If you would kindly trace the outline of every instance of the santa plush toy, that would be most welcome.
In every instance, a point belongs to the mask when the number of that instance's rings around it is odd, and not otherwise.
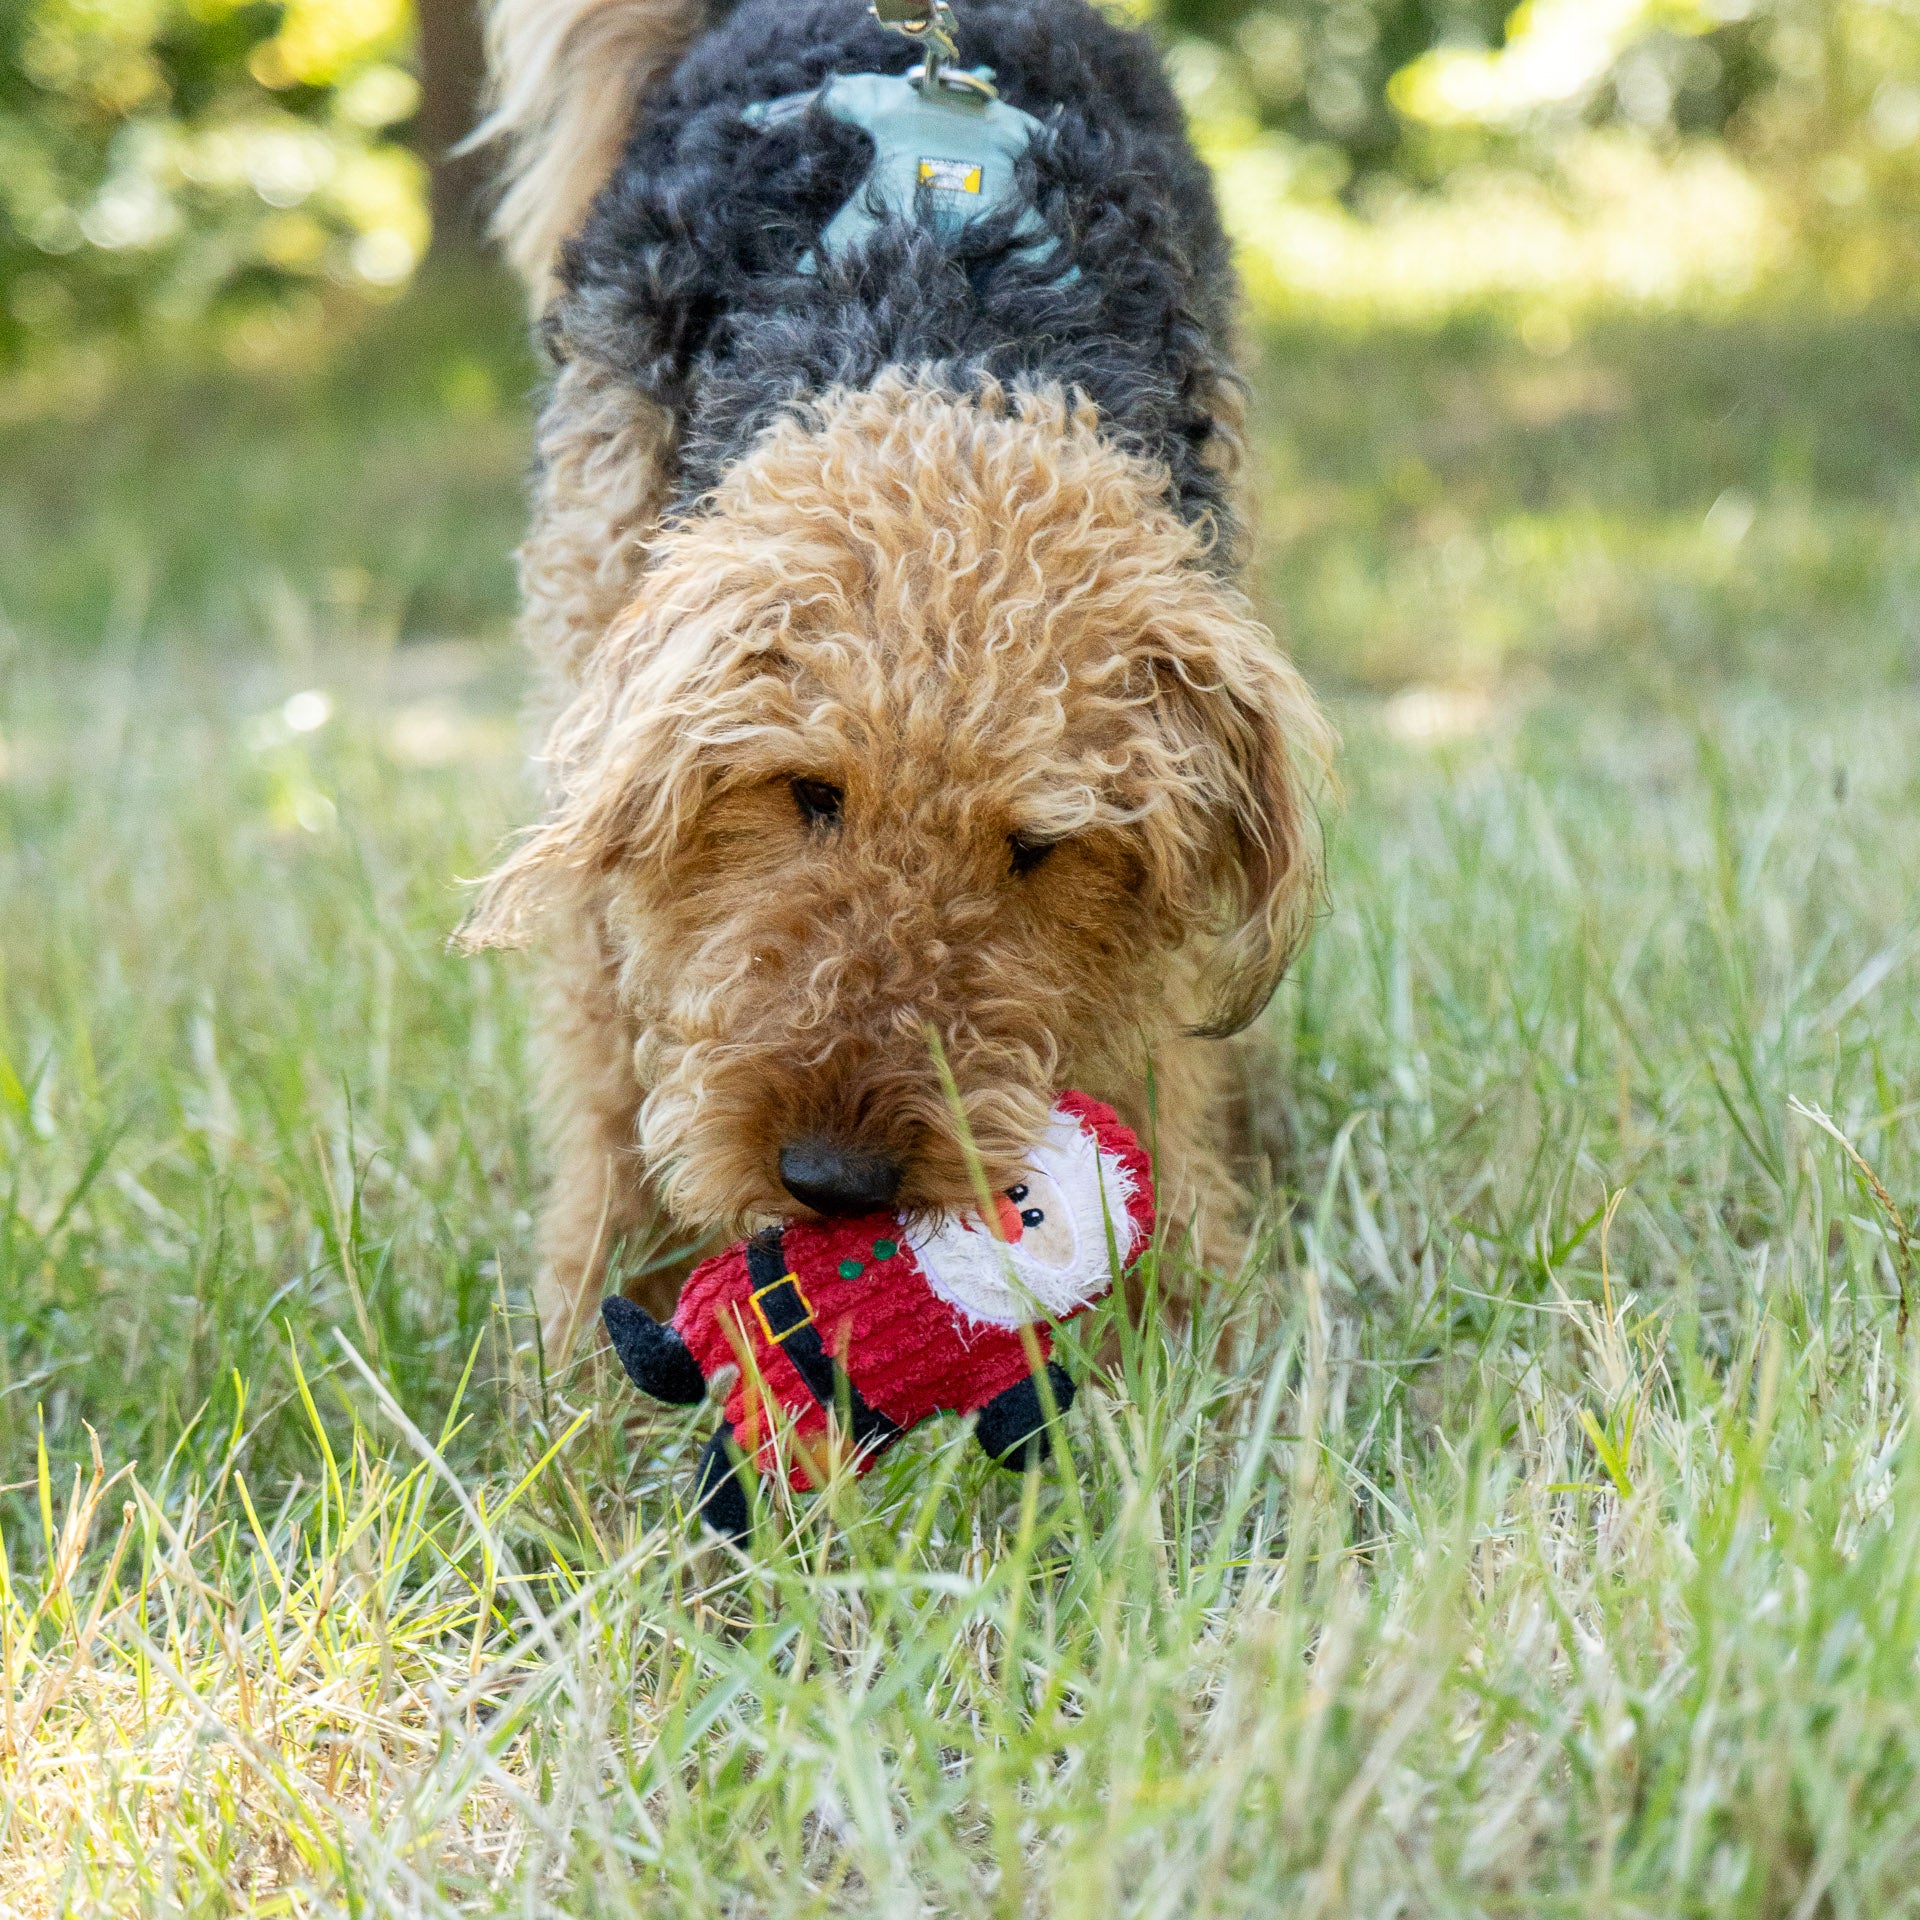
[[[1045,1457],[1049,1414],[1069,1407],[1075,1383],[1052,1356],[1052,1330],[1104,1296],[1146,1245],[1154,1226],[1153,1182],[1148,1154],[1110,1108],[1077,1093],[1062,1095],[1021,1179],[996,1197],[991,1220],[974,1210],[912,1230],[894,1216],[794,1223],[765,1230],[694,1270],[667,1325],[620,1296],[605,1300],[602,1313],[615,1350],[636,1387],[669,1404],[694,1404],[722,1368],[738,1368],[720,1428],[700,1460],[696,1496],[699,1513],[715,1531],[742,1541],[751,1529],[746,1491],[735,1469],[744,1457],[771,1471],[777,1426],[790,1426],[790,1482],[801,1490],[823,1481],[835,1457],[849,1449],[859,1472],[912,1426],[940,1412],[977,1416],[976,1437],[990,1457],[1017,1470]]]

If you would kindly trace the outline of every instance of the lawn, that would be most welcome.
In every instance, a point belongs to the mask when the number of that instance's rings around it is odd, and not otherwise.
[[[1261,587],[1346,732],[1327,917],[1268,1019],[1259,1093],[1272,1176],[1259,1257],[1209,1286],[1197,1326],[1092,1324],[1066,1474],[993,1476],[951,1423],[916,1434],[863,1483],[780,1508],[746,1566],[692,1538],[677,1505],[712,1413],[645,1412],[597,1356],[551,1378],[525,1344],[537,1154],[530,1128],[523,966],[447,953],[465,878],[526,811],[509,572],[532,374],[509,299],[460,287],[416,298],[299,375],[168,374],[7,398],[0,465],[0,1912],[42,1914],[1832,1915],[1920,1914],[1920,1465],[1906,1309],[1920,1272],[1920,325],[1877,314],[1609,321],[1544,358],[1489,321],[1422,335],[1272,332],[1260,347]]]

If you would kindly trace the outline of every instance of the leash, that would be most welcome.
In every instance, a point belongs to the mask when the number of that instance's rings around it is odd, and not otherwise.
[[[989,98],[998,98],[990,70],[970,72],[958,69],[957,23],[948,0],[935,0],[931,10],[917,0],[873,0],[868,12],[882,25],[923,46],[923,66],[905,76],[934,97],[942,85],[962,87],[982,92]]]

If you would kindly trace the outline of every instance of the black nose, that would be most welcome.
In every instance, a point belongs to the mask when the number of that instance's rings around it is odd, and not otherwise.
[[[780,1181],[795,1199],[825,1216],[850,1217],[889,1211],[897,1198],[904,1173],[899,1162],[886,1154],[838,1144],[816,1137],[801,1139],[782,1149],[779,1159]]]

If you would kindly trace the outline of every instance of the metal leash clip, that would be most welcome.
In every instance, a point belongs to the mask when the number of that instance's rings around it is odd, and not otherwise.
[[[870,14],[880,24],[919,44],[924,50],[924,64],[906,76],[931,97],[937,97],[943,88],[993,99],[999,96],[987,71],[969,71],[958,66],[957,23],[949,0],[871,0]]]

